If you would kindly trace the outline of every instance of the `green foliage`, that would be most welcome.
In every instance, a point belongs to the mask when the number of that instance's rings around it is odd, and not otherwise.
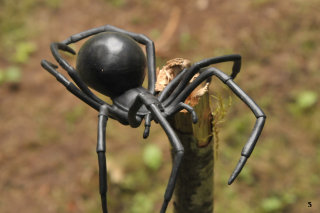
[[[212,100],[209,101],[215,103],[214,105],[213,118],[214,116],[213,123],[214,141],[215,145],[214,150],[215,152],[214,155],[216,159],[218,157],[219,141],[219,134],[221,126],[221,125],[225,120],[225,118],[229,109],[230,108],[232,103],[232,99],[230,95],[227,103],[224,101],[220,93],[216,96],[211,95]]]
[[[5,72],[1,70],[0,71],[0,86],[4,81],[5,83]]]
[[[75,123],[78,119],[82,117],[85,111],[85,109],[82,105],[78,105],[76,106],[66,113],[65,117],[68,123]]]
[[[160,30],[155,28],[156,29],[152,29],[150,33],[150,37],[154,39],[152,40],[158,39],[159,38],[161,34]]]
[[[312,109],[313,105],[314,107],[318,100],[318,95],[316,92],[309,90],[305,90],[296,94],[296,97],[294,98],[294,102],[289,104],[288,108],[290,112],[294,115],[298,116],[304,113],[308,112],[308,110]]]
[[[29,56],[29,51],[33,52],[35,50],[35,46],[33,43],[33,47],[29,44],[16,47],[17,43],[22,43],[29,39],[34,30],[33,28],[28,28],[28,21],[31,17],[32,11],[39,2],[39,0],[27,0],[23,1],[15,0],[3,0],[1,3],[0,10],[0,52],[5,53],[4,56],[9,60],[18,61],[18,62],[27,60],[26,56]]]
[[[36,51],[37,47],[36,47],[35,43],[31,42],[21,42],[17,44],[16,48],[15,53],[12,58],[14,62],[19,63],[26,63],[28,61],[31,54]]]
[[[302,45],[301,45],[304,51],[307,52],[311,52],[316,49],[316,40],[308,39],[304,41],[303,41]]]
[[[6,73],[6,81],[9,82],[15,83],[20,82],[21,78],[21,72],[20,68],[14,66],[10,66],[12,67],[7,68]]]
[[[61,6],[62,2],[61,0],[46,0],[46,5],[51,8],[53,9],[57,9]]]
[[[140,14],[132,17],[131,16],[130,22],[131,24],[136,25],[143,25],[147,24],[151,22],[151,19],[146,18],[148,17],[142,16]],[[154,41],[155,38],[151,36],[151,33],[150,36]]]
[[[312,91],[303,91],[299,93],[296,99],[296,104],[299,109],[303,110],[307,109],[311,107],[317,102],[318,98],[318,96],[316,92]]]
[[[262,201],[261,206],[264,212],[269,213],[271,213],[280,212],[280,211],[283,207],[283,206],[282,202],[280,198],[275,196],[274,196],[267,198]]]
[[[130,213],[149,213],[153,212],[153,199],[149,198],[151,197],[143,193],[137,193],[133,198],[132,202],[133,204],[130,210]]]
[[[290,192],[290,191],[288,192],[284,192],[282,197],[282,201],[286,204],[291,204],[295,202],[296,202],[297,198],[295,194],[293,193],[295,192]]]
[[[159,169],[162,163],[162,153],[159,147],[155,145],[148,144],[144,149],[143,152],[143,160],[145,165],[149,168],[153,170],[155,170]]]
[[[248,114],[244,114],[237,118],[233,119],[232,123],[230,128],[234,130],[234,134],[240,136],[238,137],[243,136],[250,132],[250,127],[251,119],[250,119],[252,115],[251,113],[246,113]],[[237,142],[241,142],[241,140]]]
[[[41,145],[45,145],[52,142],[61,140],[60,139],[60,135],[58,131],[57,133],[57,130],[53,128],[48,128],[40,127],[37,132],[38,134],[38,141],[41,141]]]
[[[189,32],[183,32],[180,34],[179,43],[179,47],[181,51],[186,51],[191,50],[193,46],[196,46],[196,41]]]
[[[255,7],[262,7],[268,4],[273,2],[275,0],[254,0],[250,3]]]
[[[243,180],[246,184],[250,185],[254,183],[255,181],[255,179],[253,177],[252,170],[250,166],[251,165],[245,165],[247,166],[243,168],[239,176],[239,179]]]
[[[127,4],[126,0],[105,0],[106,2],[111,4],[113,6],[117,8],[121,8],[121,7],[125,6],[126,2]]]
[[[4,83],[19,83],[21,80],[21,71],[19,67],[15,66],[11,66],[3,70],[0,70],[0,85]]]
[[[85,107],[82,105],[77,105],[65,113],[65,119],[67,123],[69,130],[72,130],[77,121],[81,118],[82,118],[85,112]]]
[[[284,192],[281,194],[277,195],[273,195],[269,197],[262,200],[261,205],[263,212],[270,213],[278,213],[283,212],[283,208],[284,209],[289,205],[293,204],[297,199],[293,192],[291,191],[287,191],[289,192]]]
[[[148,185],[149,181],[149,177],[147,172],[143,169],[139,169],[139,166],[137,165],[130,165],[134,167],[139,170],[137,171],[128,173],[121,184],[121,187],[126,190],[131,190],[133,191],[139,189],[137,188],[142,188],[147,185]]]

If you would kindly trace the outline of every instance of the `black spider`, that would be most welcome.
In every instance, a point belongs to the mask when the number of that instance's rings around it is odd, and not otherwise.
[[[257,119],[250,137],[242,151],[240,159],[228,182],[229,185],[235,180],[251,154],[264,126],[266,116],[255,102],[232,81],[240,71],[241,55],[228,55],[219,57],[209,58],[196,63],[180,72],[165,88],[161,93],[155,94],[156,75],[155,70],[155,53],[153,41],[143,35],[130,32],[111,26],[107,25],[76,34],[60,43],[51,43],[52,54],[62,68],[66,70],[77,86],[76,86],[55,69],[59,67],[43,59],[40,64],[72,93],[93,108],[99,111],[97,148],[96,149],[98,155],[100,191],[103,212],[107,213],[107,191],[105,145],[105,130],[108,117],[112,118],[125,125],[137,127],[145,120],[144,138],[148,137],[151,121],[154,120],[160,124],[166,133],[174,151],[174,158],[171,172],[164,196],[162,207],[160,212],[164,213],[172,196],[179,167],[184,153],[184,149],[174,131],[170,126],[167,119],[184,108],[191,113],[193,122],[197,123],[197,116],[192,107],[184,103],[189,94],[201,83],[214,75],[230,88],[252,111]],[[59,50],[65,51],[76,54],[68,45],[93,35],[93,37],[86,41],[78,52],[76,69],[60,56]],[[222,62],[233,62],[232,75],[228,75],[216,68],[208,66]],[[143,88],[142,84],[145,76],[145,56],[137,42],[146,46],[148,73],[148,89]],[[112,105],[106,103],[91,92],[88,86],[112,99]],[[201,74],[189,84],[191,78],[197,73]]]

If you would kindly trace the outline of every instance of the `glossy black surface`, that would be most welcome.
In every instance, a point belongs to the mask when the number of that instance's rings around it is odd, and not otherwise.
[[[132,106],[138,95],[142,93],[148,93],[148,92],[145,88],[141,87],[137,87],[129,90],[125,92],[120,96],[115,97],[113,100],[113,104],[119,108],[120,109],[128,112]],[[148,109],[143,105],[142,105],[137,112],[139,116],[140,115],[145,115],[149,113]]]
[[[106,32],[94,36],[84,43],[84,44],[79,51],[77,58],[77,64],[76,68],[78,71],[82,80],[92,88],[101,93],[110,97],[118,96],[128,90],[142,85],[145,75],[145,67],[146,63],[144,54],[139,45],[134,40],[127,36],[120,33],[112,32]]]

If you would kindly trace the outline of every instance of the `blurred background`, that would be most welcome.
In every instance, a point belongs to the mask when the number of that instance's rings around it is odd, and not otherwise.
[[[216,154],[215,169],[215,212],[261,213],[294,212],[320,212],[320,113],[319,109],[320,28],[320,0],[293,0],[289,1],[259,0],[225,1],[219,0],[169,1],[133,0],[98,0],[94,1],[76,0],[0,0],[0,213],[16,213],[101,212],[98,184],[98,172],[96,154],[97,113],[72,95],[48,73],[40,67],[40,59],[53,60],[49,48],[50,42],[63,40],[73,34],[92,28],[109,24],[134,32],[144,34],[155,41],[158,68],[163,66],[167,60],[178,57],[187,58],[194,62],[205,58],[236,53],[241,54],[243,59],[242,70],[234,81],[258,103],[268,116],[266,125],[256,148],[239,178],[230,186],[226,185],[228,178],[239,158],[241,150],[255,122],[255,118],[248,108],[240,101],[219,80],[214,80],[210,88],[212,96],[221,97],[227,113],[223,119],[217,115],[218,122],[219,142],[215,141]],[[142,139],[143,128],[133,129],[110,119],[107,128],[107,148],[109,184],[108,198],[110,212],[146,213],[159,211],[171,165],[169,144],[163,131],[156,124],[152,125],[150,137],[146,140]],[[230,74],[232,63],[216,66]],[[81,42],[71,46],[77,50],[81,47]],[[75,57],[66,55],[73,64]],[[167,212],[172,212],[172,205]]]

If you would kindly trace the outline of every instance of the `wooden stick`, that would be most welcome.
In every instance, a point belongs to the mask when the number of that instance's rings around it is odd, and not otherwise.
[[[176,114],[170,123],[175,130],[185,150],[184,157],[179,171],[174,194],[174,213],[213,213],[213,174],[214,163],[213,140],[213,134],[212,125],[213,117],[209,103],[209,95],[207,91],[202,89],[207,87],[207,85],[201,87],[198,91],[202,91],[200,94],[196,91],[187,100],[187,104],[192,104],[198,116],[198,123],[193,124],[189,113],[183,111]],[[158,82],[165,82],[163,76],[167,77],[169,81],[177,74],[177,69],[181,70],[189,64],[181,59],[176,59],[168,62],[160,71],[158,75]],[[156,83],[156,91],[159,87],[158,91],[165,87],[162,86]],[[177,67],[177,60],[179,64]],[[169,66],[174,64],[174,66]]]

